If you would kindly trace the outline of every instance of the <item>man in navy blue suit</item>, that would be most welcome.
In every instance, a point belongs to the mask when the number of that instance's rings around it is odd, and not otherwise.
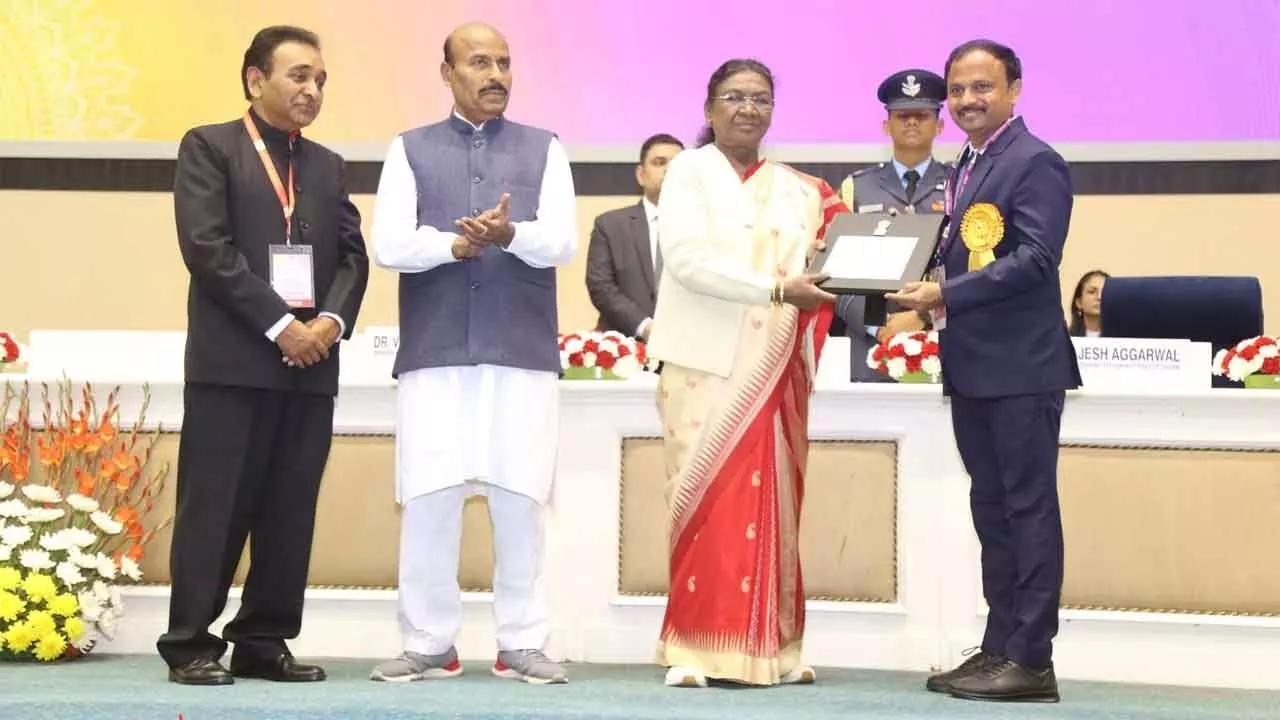
[[[1081,386],[1080,376],[1061,306],[1059,269],[1073,205],[1072,182],[1064,158],[1030,132],[1013,110],[1021,89],[1021,63],[1011,48],[986,40],[974,40],[954,49],[945,65],[949,112],[969,138],[947,184],[946,215],[930,280],[912,283],[886,297],[912,309],[930,311],[939,330],[944,392],[950,397],[956,445],[971,481],[971,511],[981,547],[982,581],[989,612],[981,649],[952,671],[931,676],[927,689],[970,699],[1057,702],[1059,695],[1052,663],[1052,639],[1057,634],[1064,554],[1057,484],[1058,441],[1065,390]]]

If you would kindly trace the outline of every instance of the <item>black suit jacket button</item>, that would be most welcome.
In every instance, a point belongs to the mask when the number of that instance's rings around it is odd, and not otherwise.
[[[310,226],[308,222],[304,220],[305,221],[301,221],[299,226],[301,230],[306,231],[310,230]]]

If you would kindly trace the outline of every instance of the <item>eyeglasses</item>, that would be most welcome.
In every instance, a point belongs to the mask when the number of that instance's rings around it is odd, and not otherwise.
[[[729,92],[713,98],[735,108],[740,108],[749,104],[752,105],[762,112],[768,112],[774,107],[774,98],[764,95],[747,96],[736,92]]]

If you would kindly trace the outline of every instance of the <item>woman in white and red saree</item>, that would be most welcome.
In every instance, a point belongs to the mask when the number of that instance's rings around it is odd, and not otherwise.
[[[760,157],[760,144],[775,107],[773,77],[760,62],[736,59],[722,65],[710,79],[706,104],[708,127],[701,147],[678,154],[668,169],[660,200],[659,234],[664,266],[648,350],[664,363],[659,385],[659,406],[664,426],[670,530],[670,586],[657,661],[668,668],[667,685],[702,687],[711,679],[756,685],[813,682],[814,673],[800,658],[805,617],[798,537],[807,450],[808,405],[815,367],[831,320],[833,297],[815,286],[821,279],[804,272],[831,219],[846,210],[829,184]]]

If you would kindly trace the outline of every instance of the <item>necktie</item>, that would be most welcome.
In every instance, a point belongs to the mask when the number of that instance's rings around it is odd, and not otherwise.
[[[914,198],[920,178],[920,174],[915,169],[909,169],[904,175],[906,182],[906,200],[910,203]]]

